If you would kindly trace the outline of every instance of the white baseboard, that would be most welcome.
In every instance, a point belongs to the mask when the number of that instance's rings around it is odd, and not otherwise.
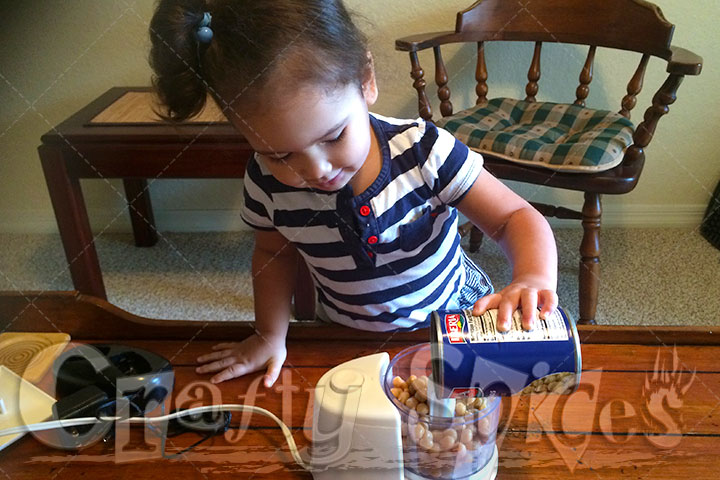
[[[704,205],[634,205],[616,206],[611,205],[604,207],[602,227],[645,228],[693,228],[699,226],[706,208]],[[247,231],[251,229],[241,220],[239,210],[155,210],[156,226],[160,231],[177,232]],[[22,234],[27,233],[57,233],[57,225],[52,210],[0,210],[0,233]],[[119,212],[108,212],[97,209],[89,209],[91,228],[95,234],[104,233],[131,232],[131,227],[127,211]],[[550,224],[555,227],[579,227],[579,222],[574,220],[549,219]],[[567,207],[579,210],[580,205]]]
[[[602,227],[641,228],[693,228],[699,226],[703,218],[707,205],[674,205],[626,205],[622,206],[608,205],[603,205]],[[552,226],[562,227],[575,225],[579,226],[579,220],[570,220],[548,219]],[[580,211],[583,206],[577,205],[569,208]]]
[[[157,229],[161,231],[176,232],[242,231],[248,231],[252,229],[241,220],[239,210],[163,210],[155,209],[154,213]],[[0,210],[0,233],[12,233],[16,234],[29,233],[39,234],[44,233],[58,233],[57,225],[55,217],[52,211],[42,210]],[[132,231],[128,210],[109,212],[97,209],[87,209],[91,227],[94,234],[102,233],[124,233]]]

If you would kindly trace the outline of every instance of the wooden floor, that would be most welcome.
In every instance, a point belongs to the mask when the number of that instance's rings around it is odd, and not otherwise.
[[[688,332],[689,346],[675,340],[683,335],[659,331],[650,340],[620,330],[614,344],[612,327],[587,327],[581,331],[586,340],[582,347],[583,371],[580,389],[570,396],[532,396],[504,398],[498,439],[499,455],[499,479],[618,478],[671,478],[716,479],[720,466],[720,345],[708,329],[703,336],[697,328]],[[105,325],[110,333],[124,325],[126,331],[133,330],[138,338],[122,340],[123,344],[146,348],[172,361],[176,378],[171,408],[227,403],[255,404],[274,412],[291,427],[296,443],[302,448],[309,445],[312,406],[309,401],[316,382],[330,367],[359,356],[387,350],[391,357],[404,348],[427,340],[427,332],[394,335],[353,335],[353,331],[336,327],[317,326],[290,332],[289,355],[280,381],[269,390],[259,386],[260,375],[252,375],[217,385],[207,383],[208,377],[194,373],[195,359],[217,341],[192,335],[176,339],[142,338],[143,325],[109,307],[90,302],[105,314],[94,319],[79,305],[74,316],[72,303],[58,304],[52,319],[40,320],[29,303],[22,312],[16,295],[12,302],[0,295],[0,327],[9,331],[38,331],[44,321],[46,331],[57,331],[48,320],[73,336],[73,342],[84,343],[83,330],[91,343],[99,341]],[[210,439],[174,460],[161,459],[153,440],[143,441],[141,428],[132,428],[129,444],[118,452],[114,439],[76,451],[56,450],[29,435],[0,452],[0,476],[14,480],[42,478],[68,479],[143,478],[264,478],[280,479],[313,478],[293,462],[279,428],[265,417],[234,414],[232,424],[248,426]],[[200,438],[190,433],[169,439],[164,453],[173,455]],[[231,327],[248,332],[248,325]],[[42,385],[51,387],[48,376]],[[147,458],[132,461],[134,455]]]

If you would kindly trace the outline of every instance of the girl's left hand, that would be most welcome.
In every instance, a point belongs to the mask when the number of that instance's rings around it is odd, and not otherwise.
[[[497,330],[503,332],[510,329],[512,313],[519,308],[522,313],[522,325],[524,330],[532,330],[537,307],[541,306],[540,318],[544,318],[552,313],[558,305],[558,298],[553,285],[549,285],[547,280],[537,277],[527,276],[514,279],[510,284],[498,292],[483,297],[476,301],[473,307],[473,315],[481,315],[490,309],[498,308],[497,325]]]

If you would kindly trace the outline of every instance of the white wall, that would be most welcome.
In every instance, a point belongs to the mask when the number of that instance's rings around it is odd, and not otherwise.
[[[3,27],[0,34],[0,232],[50,232],[57,229],[36,150],[41,135],[112,86],[149,84],[147,28],[154,3],[148,0],[75,0],[71,2],[51,2],[42,0],[0,3]],[[667,18],[676,25],[674,43],[705,57],[705,67],[702,76],[686,78],[669,115],[662,119],[647,153],[646,167],[638,187],[629,195],[604,198],[605,225],[645,226],[650,225],[697,226],[720,174],[720,137],[717,132],[720,107],[717,39],[718,7],[714,0],[657,0]],[[391,116],[416,116],[416,95],[412,89],[407,54],[394,51],[394,38],[418,32],[453,29],[455,12],[471,4],[470,0],[347,0],[348,5],[361,15],[360,26],[369,34],[375,58],[381,96],[374,111]],[[177,231],[243,229],[237,214],[242,201],[240,180],[158,180],[151,188],[159,229]],[[585,51],[570,45],[545,45],[539,100],[573,101],[577,75],[585,59]],[[616,110],[639,57],[626,53],[614,58],[602,48],[598,52],[588,106]],[[504,43],[489,48],[490,96],[522,95],[533,46]],[[96,232],[129,230],[120,181],[91,180],[82,182],[93,228]],[[453,77],[450,84],[456,110],[474,102],[473,63],[467,55],[472,49],[448,48],[444,56],[449,67],[460,68],[463,75]],[[666,76],[661,60],[651,64],[633,118],[637,120]],[[512,185],[525,196],[538,201],[560,201],[570,206],[581,204],[581,194],[561,193],[526,185]],[[422,55],[421,60],[432,86],[432,55]],[[569,62],[574,73],[569,79],[561,74],[563,63]],[[542,8],[542,0],[530,2],[527,9]]]

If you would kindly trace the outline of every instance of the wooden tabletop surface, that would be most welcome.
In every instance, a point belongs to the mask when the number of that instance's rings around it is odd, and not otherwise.
[[[220,117],[219,110],[213,104],[208,108],[207,117],[202,116],[177,125],[172,125],[162,122],[148,122],[147,118],[118,118],[117,115],[122,112],[123,103],[127,94],[136,95],[128,98],[144,102],[142,108],[133,102],[134,111],[148,112],[155,107],[151,87],[115,87],[111,88],[44,134],[41,138],[42,144],[78,145],[119,142],[150,144],[154,142],[167,143],[169,138],[175,139],[179,142],[189,142],[204,144],[220,144],[220,149],[227,144],[246,144],[245,140],[225,118],[219,118],[214,123],[213,118]],[[117,111],[113,107],[121,107]]]
[[[635,338],[628,328],[581,327],[583,371],[580,389],[570,396],[532,396],[504,398],[498,438],[499,456],[499,479],[616,478],[714,478],[720,467],[720,367],[717,362],[720,347],[711,329],[687,328],[687,345],[681,341],[680,330],[635,328]],[[158,337],[152,320],[140,319],[98,300],[68,292],[40,295],[0,292],[0,331],[65,331],[72,336],[71,346],[118,339],[111,333],[122,327],[131,334],[118,343],[145,348],[171,360],[176,378],[170,408],[229,403],[255,404],[273,412],[289,425],[300,449],[309,445],[312,406],[309,401],[318,378],[331,367],[357,357],[385,350],[391,357],[407,347],[427,340],[427,331],[398,334],[356,335],[356,331],[334,326],[311,325],[292,327],[288,344],[289,355],[279,381],[270,390],[261,386],[259,373],[212,386],[207,375],[195,374],[195,359],[218,341],[211,334],[222,326],[192,322],[181,339],[172,333]],[[0,478],[19,479],[52,478],[56,479],[153,478],[161,476],[204,479],[229,477],[286,479],[313,478],[293,462],[279,428],[265,417],[233,414],[232,426],[247,425],[210,439],[176,459],[163,459],[152,441],[144,442],[142,428],[131,428],[129,444],[118,450],[113,439],[78,450],[67,451],[51,448],[30,434],[0,452]],[[193,444],[201,437],[188,433],[168,439],[165,452],[169,456]],[[229,340],[251,331],[249,325],[231,322],[222,338]],[[618,340],[611,344],[614,331]]]

